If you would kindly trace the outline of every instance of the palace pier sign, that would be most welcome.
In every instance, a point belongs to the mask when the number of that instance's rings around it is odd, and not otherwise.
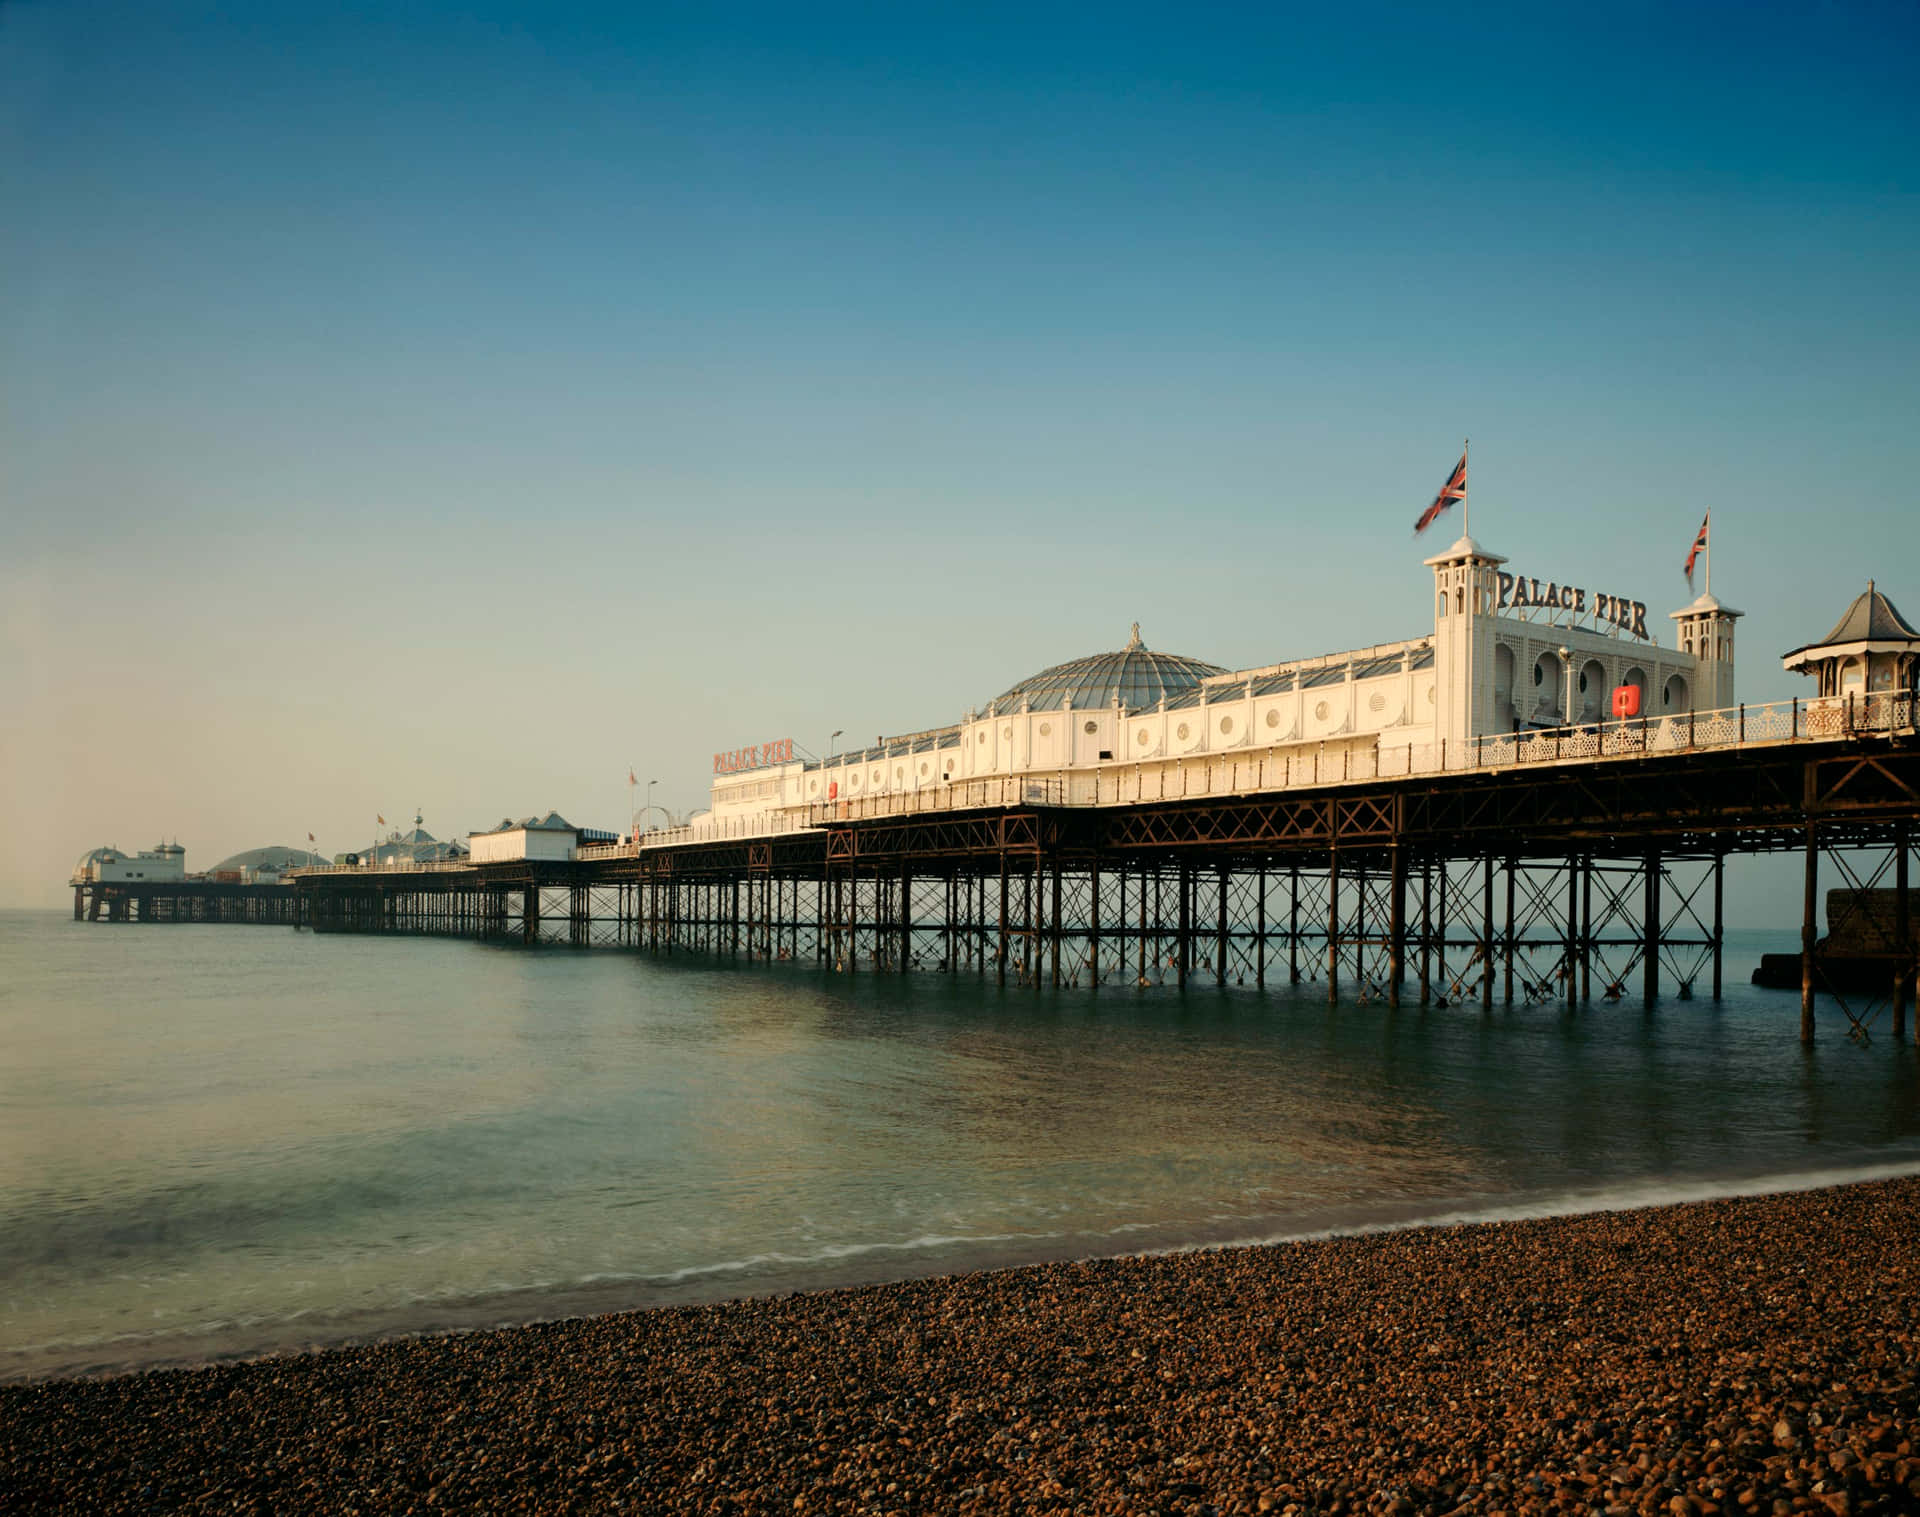
[[[714,754],[712,771],[716,774],[729,774],[787,763],[793,760],[794,739],[788,738]]]
[[[1590,616],[1596,625],[1611,625],[1637,638],[1652,641],[1646,625],[1646,604],[1616,595],[1500,571],[1498,575],[1497,610],[1557,610],[1567,613],[1574,621]]]

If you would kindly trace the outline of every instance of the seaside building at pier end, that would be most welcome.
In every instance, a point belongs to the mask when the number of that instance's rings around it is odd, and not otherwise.
[[[130,854],[110,845],[89,850],[77,862],[69,883],[118,883],[158,881],[180,881],[186,878],[184,848],[175,841],[158,843],[152,848]]]
[[[1207,765],[1207,789],[1261,787],[1311,753],[1316,775],[1442,768],[1486,739],[1627,720],[1653,725],[1734,704],[1735,622],[1742,614],[1706,593],[1675,613],[1675,647],[1661,647],[1644,604],[1611,585],[1579,584],[1522,573],[1466,535],[1424,562],[1431,573],[1430,631],[1359,649],[1234,669],[1148,647],[1137,624],[1122,648],[1053,664],[947,724],[880,739],[872,746],[815,760],[796,755],[791,739],[714,754],[709,827],[802,824],[812,807],[831,802],[904,810],[1016,800],[1086,804],[1103,797],[1117,775],[1130,795],[1184,795],[1186,771]]]

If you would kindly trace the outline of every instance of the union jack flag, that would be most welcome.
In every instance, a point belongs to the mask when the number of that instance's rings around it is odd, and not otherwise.
[[[1456,500],[1464,500],[1467,496],[1467,457],[1464,451],[1461,459],[1433,501],[1419,517],[1415,526],[1416,536],[1423,532]]]
[[[1708,547],[1710,516],[1709,510],[1699,530],[1685,561],[1684,570],[1691,591],[1693,574],[1696,560],[1699,554]]]

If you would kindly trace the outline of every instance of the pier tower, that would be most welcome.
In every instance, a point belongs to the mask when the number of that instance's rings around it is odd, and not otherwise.
[[[1507,559],[1486,550],[1465,535],[1444,551],[1424,561],[1435,573],[1435,646],[1434,735],[1457,752],[1477,733],[1494,730],[1494,629],[1499,567]]]
[[[1735,620],[1745,614],[1720,602],[1709,590],[1683,609],[1669,614],[1677,625],[1678,649],[1695,657],[1698,667],[1692,704],[1696,709],[1715,710],[1732,707],[1735,702],[1734,686]]]

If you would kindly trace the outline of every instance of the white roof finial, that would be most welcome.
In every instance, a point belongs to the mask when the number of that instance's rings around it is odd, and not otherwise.
[[[1131,634],[1124,651],[1144,650],[1144,644],[1141,638],[1139,621],[1133,621],[1131,628]]]

